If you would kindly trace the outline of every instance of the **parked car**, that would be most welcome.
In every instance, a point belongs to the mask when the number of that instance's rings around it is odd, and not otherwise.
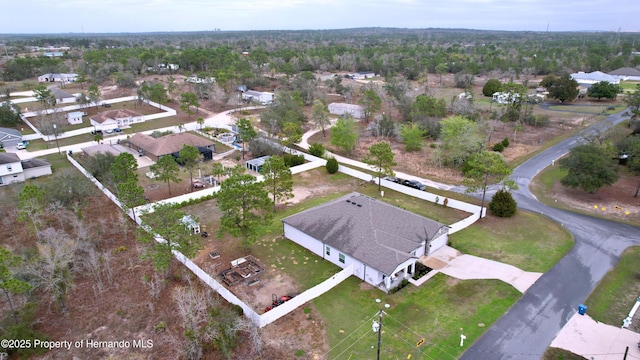
[[[193,188],[205,188],[206,186],[207,185],[203,182],[198,180],[195,181],[194,180],[192,184]]]
[[[426,186],[420,182],[416,180],[403,180],[402,185],[403,185],[417,189],[422,191],[426,189]]]
[[[391,177],[387,176],[382,179],[385,180],[400,184],[402,183],[403,179],[402,179],[395,177]]]
[[[93,135],[99,134],[102,135],[102,130],[92,130],[91,133]]]
[[[118,133],[122,131],[120,128],[116,128],[112,130],[115,132]]]
[[[103,103],[102,106],[105,107],[111,107],[111,104],[105,103]]]
[[[23,143],[18,143],[16,146],[17,149],[19,150],[26,149],[26,145]]]
[[[114,130],[112,129],[107,129],[106,128],[105,133],[110,134],[114,132]]]

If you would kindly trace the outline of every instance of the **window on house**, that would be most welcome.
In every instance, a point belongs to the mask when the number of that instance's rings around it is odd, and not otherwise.
[[[7,165],[7,169],[10,173],[12,170],[12,169],[11,165]]]
[[[344,264],[345,262],[345,255],[341,253],[339,255],[339,262]]]
[[[324,247],[327,249],[325,251],[327,256],[330,256],[330,247],[328,246]]]

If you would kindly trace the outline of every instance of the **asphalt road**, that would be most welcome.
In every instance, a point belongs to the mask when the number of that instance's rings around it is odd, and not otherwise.
[[[565,154],[574,146],[580,142],[583,135],[618,123],[626,119],[622,112],[613,115],[583,132],[552,147],[527,161],[514,170],[512,177],[521,188],[513,193],[520,208],[540,213],[556,221],[566,227],[575,237],[575,245],[571,251],[549,271],[542,276],[523,296],[519,301],[464,353],[461,359],[468,360],[495,360],[500,359],[539,360],[547,348],[572,315],[577,311],[577,306],[585,300],[605,274],[618,263],[621,254],[627,247],[640,244],[640,228],[548,207],[538,202],[529,190],[529,181],[540,171]]]

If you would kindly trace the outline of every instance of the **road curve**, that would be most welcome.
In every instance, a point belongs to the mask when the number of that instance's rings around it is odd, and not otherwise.
[[[530,180],[539,172],[565,154],[574,146],[581,142],[581,135],[576,135],[550,148],[527,161],[514,170],[512,177],[521,188],[513,193],[520,208],[540,213],[556,221],[566,227],[575,238],[575,245],[569,253],[531,287],[527,290],[521,299],[463,354],[462,360],[495,360],[500,359],[539,360],[553,340],[577,309],[578,304],[583,302],[607,272],[617,264],[621,254],[627,247],[640,244],[640,228],[549,207],[538,202],[529,190]],[[612,126],[626,119],[620,112],[587,129],[587,132],[603,127]]]

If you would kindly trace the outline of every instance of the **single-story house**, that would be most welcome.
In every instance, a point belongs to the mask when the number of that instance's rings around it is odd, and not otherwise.
[[[192,217],[190,215],[186,215],[181,218],[181,223],[193,234],[198,234],[201,232],[199,223]]]
[[[214,77],[202,78],[195,76],[190,76],[185,79],[186,82],[195,83],[214,84],[216,81]]]
[[[91,125],[98,130],[103,130],[127,127],[132,124],[142,122],[143,122],[144,116],[130,109],[117,109],[115,110],[110,110],[98,113],[90,118]]]
[[[495,92],[492,96],[492,102],[495,102],[499,104],[505,104],[514,103],[518,101],[520,97],[520,94],[516,93],[504,92]]]
[[[205,160],[211,159],[214,151],[215,153],[215,145],[213,141],[187,132],[171,134],[155,138],[145,134],[137,133],[128,140],[128,146],[139,152],[141,155],[145,155],[156,161],[160,156],[178,154],[181,149],[186,145],[194,146],[199,149]]]
[[[77,101],[77,97],[76,96],[58,88],[55,88],[55,87],[50,89],[52,95],[53,95],[56,100],[56,104],[60,104],[73,103]]]
[[[573,73],[569,76],[574,80],[580,85],[587,87],[587,88],[594,84],[599,82],[606,81],[612,84],[619,84],[620,79],[614,77],[600,71],[596,71],[588,73],[583,72]]]
[[[22,160],[14,153],[0,153],[0,186],[16,183],[41,176],[52,174],[51,165],[45,160],[35,158],[27,160]]]
[[[267,159],[268,159],[272,156],[266,155],[268,156],[264,156],[256,158],[246,161],[245,165],[247,169],[260,173],[261,173],[262,169],[263,166]]]
[[[78,75],[79,74],[71,73],[47,73],[49,74],[45,74],[38,77],[38,81],[41,82],[57,82],[66,83],[73,82],[77,81]]]
[[[623,67],[610,72],[607,74],[609,75],[620,80],[625,81],[640,81],[640,71],[634,68],[627,67]]]
[[[72,112],[68,112],[67,117],[69,124],[73,125],[78,124],[82,124],[83,120],[84,119],[82,119],[85,114],[84,112],[79,111],[76,111]]]
[[[376,76],[376,75],[374,72],[370,71],[366,72],[359,72],[352,74],[350,74],[350,78],[355,80],[372,78]]]
[[[64,53],[59,51],[54,51],[56,52],[44,52],[42,55],[42,56],[51,58],[58,57],[63,57],[64,55]]]
[[[335,102],[328,105],[328,109],[331,114],[342,116],[346,114],[350,114],[353,118],[358,119],[364,118],[364,109],[361,105],[344,103],[339,103]]]
[[[284,237],[306,248],[317,255],[343,268],[353,264],[354,275],[368,283],[385,291],[394,288],[404,279],[412,276],[415,271],[415,264],[421,256],[430,254],[446,244],[448,239],[448,226],[361,194],[355,192],[283,219]]]
[[[271,104],[274,99],[274,93],[268,92],[261,92],[252,90],[248,90],[242,93],[242,99],[248,101],[256,102],[264,105]]]
[[[9,128],[0,128],[0,146],[6,148],[15,146],[23,141],[21,133],[18,130]]]

